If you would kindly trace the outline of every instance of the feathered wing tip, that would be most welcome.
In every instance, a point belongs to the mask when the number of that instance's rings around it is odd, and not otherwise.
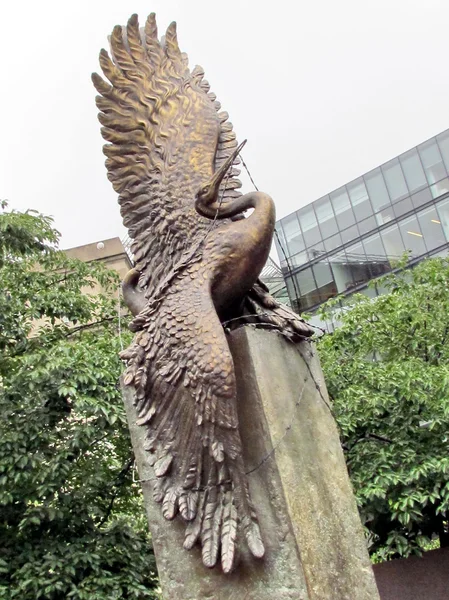
[[[218,466],[207,455],[202,458],[209,465],[202,475],[206,477],[204,487],[189,489],[187,485],[181,486],[171,485],[167,487],[166,482],[157,481],[154,487],[153,498],[162,505],[162,515],[168,520],[172,520],[178,513],[187,524],[183,548],[190,551],[196,544],[200,545],[203,563],[207,568],[214,568],[220,560],[224,574],[234,569],[236,563],[238,530],[241,529],[245,537],[248,548],[256,558],[263,558],[265,551],[257,519],[254,509],[250,503],[248,489],[235,477],[231,477],[225,465]],[[173,462],[173,455],[155,461],[154,465],[156,477],[162,477],[168,474]],[[198,446],[197,451],[201,453],[206,451]]]
[[[153,496],[160,505],[164,518],[172,521],[178,514],[186,523],[184,548],[190,550],[196,545],[200,546],[204,565],[212,569],[220,561],[224,572],[229,573],[235,567],[238,546],[245,542],[253,556],[261,558],[265,551],[255,510],[252,504],[242,456],[242,444],[238,427],[236,390],[232,359],[223,330],[211,300],[201,296],[201,314],[194,310],[197,292],[189,286],[177,299],[173,293],[166,297],[157,312],[149,316],[130,348],[121,353],[121,358],[128,362],[123,382],[135,388],[135,404],[138,424],[145,426],[147,432],[144,447],[149,453],[156,479]],[[201,324],[206,338],[195,328],[195,323]],[[213,332],[213,347],[208,340],[206,332]]]
[[[250,551],[255,558],[263,558],[265,551],[256,513],[251,501],[241,454],[224,454],[220,443],[205,444],[204,434],[198,426],[198,420],[183,399],[184,390],[172,392],[168,386],[159,407],[143,392],[147,387],[147,374],[148,356],[141,352],[146,339],[143,333],[132,346],[121,354],[122,359],[129,361],[124,380],[125,385],[132,385],[137,389],[135,404],[138,417],[136,423],[148,427],[144,449],[151,454],[150,460],[156,479],[153,490],[153,499],[161,505],[161,510],[165,519],[172,520],[178,515],[186,522],[184,549],[190,550],[197,545],[201,546],[202,561],[207,568],[214,568],[220,560],[223,573],[230,573],[236,565],[239,531],[243,534]],[[196,403],[205,404],[207,394],[201,393]],[[169,379],[176,380],[177,372],[170,371]],[[188,440],[187,445],[178,447],[179,440]],[[162,411],[163,418],[158,421],[158,411]]]
[[[151,77],[162,63],[164,59],[168,59],[178,67],[181,63],[185,68],[186,55],[180,51],[177,39],[176,23],[172,22],[167,29],[166,34],[159,41],[155,14],[151,12],[146,21],[145,26],[141,29],[139,25],[138,16],[134,13],[130,18],[125,28],[119,25],[115,26],[109,39],[111,53],[113,61],[109,58],[108,52],[102,48],[100,55],[100,65],[105,75],[114,86],[128,88],[131,81],[135,78]],[[93,73],[92,79],[97,90],[102,94],[103,90],[97,87],[99,76]],[[179,74],[176,69],[172,74]]]

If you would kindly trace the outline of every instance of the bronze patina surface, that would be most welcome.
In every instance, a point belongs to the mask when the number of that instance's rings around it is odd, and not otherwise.
[[[162,504],[162,515],[169,521],[179,515],[186,523],[185,549],[201,544],[204,565],[212,568],[220,558],[224,573],[233,570],[237,545],[246,542],[254,557],[263,557],[264,547],[256,513],[249,495],[237,418],[235,373],[223,323],[246,321],[278,329],[293,340],[310,335],[310,329],[297,315],[271,297],[258,278],[269,252],[275,221],[274,203],[266,193],[257,192],[241,195],[237,168],[239,149],[233,127],[210,90],[201,67],[189,69],[186,55],[179,50],[174,22],[169,27],[164,38],[159,42],[154,13],[149,16],[142,31],[134,14],[125,29],[116,25],[110,38],[111,58],[104,49],[100,54],[100,65],[109,83],[93,74],[102,131],[108,176],[118,196],[124,223],[129,229],[136,266],[123,283],[124,298],[134,316],[131,326],[136,335],[132,345],[121,354],[127,365],[124,383],[135,388],[138,423],[147,429],[146,448],[153,455],[156,480],[153,498]],[[243,218],[242,212],[253,207],[250,217]]]

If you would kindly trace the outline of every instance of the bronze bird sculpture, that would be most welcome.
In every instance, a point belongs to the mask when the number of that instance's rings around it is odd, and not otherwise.
[[[185,549],[201,544],[203,563],[212,568],[220,558],[224,573],[233,570],[236,548],[243,536],[254,557],[263,557],[264,547],[256,514],[250,498],[237,419],[237,399],[234,367],[222,322],[236,317],[281,330],[292,340],[307,336],[312,332],[300,317],[274,300],[258,278],[268,256],[275,222],[274,203],[267,194],[256,192],[240,195],[237,168],[239,148],[227,113],[221,111],[200,67],[189,70],[186,55],[179,50],[174,22],[159,42],[155,18],[151,13],[141,31],[135,14],[124,29],[116,25],[110,39],[111,59],[105,49],[100,52],[100,65],[109,83],[93,73],[102,132],[108,176],[118,194],[124,224],[129,230],[136,267],[123,282],[124,297],[134,317],[130,327],[137,333],[131,346],[121,354],[127,365],[123,382],[134,387],[138,423],[147,428],[146,448],[152,455],[155,476],[154,499],[162,504],[163,516],[170,521],[178,514],[186,522]],[[255,209],[247,219],[241,216],[247,208]]]

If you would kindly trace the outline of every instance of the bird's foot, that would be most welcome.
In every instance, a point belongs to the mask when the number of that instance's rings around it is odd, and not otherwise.
[[[224,322],[223,326],[228,329],[233,329],[245,324],[277,331],[292,341],[298,342],[313,335],[314,331],[299,315],[294,312],[287,306],[280,303],[268,293],[260,283],[256,283],[245,298],[244,307],[240,315]]]

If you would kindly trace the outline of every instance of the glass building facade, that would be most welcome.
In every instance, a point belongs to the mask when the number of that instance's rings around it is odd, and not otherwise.
[[[435,254],[447,255],[449,246],[449,129],[443,132],[295,212],[277,222],[275,241],[292,306],[300,312],[312,312],[318,305],[337,294],[359,292],[374,296],[382,291],[366,287],[367,282],[391,270],[407,250],[412,263]]]

